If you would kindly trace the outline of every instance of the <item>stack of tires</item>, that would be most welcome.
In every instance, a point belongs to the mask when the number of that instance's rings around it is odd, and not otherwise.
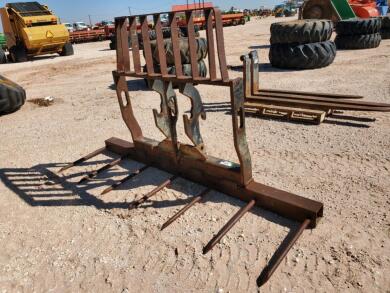
[[[271,45],[269,53],[269,57],[271,65],[278,68],[289,69],[312,69],[324,67],[330,65],[334,61],[336,54],[336,46],[330,39],[333,29],[333,23],[329,20],[298,20],[294,21],[273,23],[271,26]]]
[[[0,47],[0,64],[8,63],[7,62],[7,57],[5,52],[3,48]]]
[[[26,95],[25,91],[22,87],[0,75],[0,115],[11,113],[17,110],[24,104],[26,99]]]
[[[354,18],[356,19],[341,20],[336,23],[336,31],[337,35],[335,41],[337,49],[351,50],[356,49],[365,49],[374,48],[378,47],[381,41],[381,36],[380,32],[381,28],[381,18],[376,18],[360,19]]]
[[[390,15],[386,15],[388,16],[383,16],[381,20],[382,20],[381,28],[380,32],[382,40],[383,39],[390,39]]]
[[[208,51],[207,46],[207,39],[198,37],[194,40],[196,41],[196,52],[197,60],[198,64],[199,76],[203,77],[207,77],[207,68],[206,64],[204,60],[207,56]],[[179,44],[183,74],[187,76],[192,76],[192,71],[191,67],[189,47],[187,38],[179,38]],[[174,65],[174,59],[172,42],[170,38],[166,38],[168,39],[164,39],[164,46],[166,58],[168,69],[168,74],[176,74],[176,68]],[[160,73],[160,66],[159,53],[156,42],[154,39],[151,43],[153,57],[153,61],[155,72]]]
[[[111,40],[109,46],[111,50],[116,50],[117,46],[117,40],[115,35],[113,35],[110,40]],[[171,31],[169,27],[164,27],[162,30],[164,40],[166,38],[170,38],[171,36]],[[188,37],[188,32],[186,27],[180,27],[179,30],[179,36],[182,37]],[[141,32],[137,33],[140,51],[141,50],[143,49],[143,40]],[[150,32],[149,30],[149,39],[151,40],[155,40],[157,39],[156,32],[155,30],[151,30]],[[199,28],[200,27],[196,26],[194,27],[196,36],[199,37]],[[129,35],[128,40],[129,47],[131,47],[131,39]]]

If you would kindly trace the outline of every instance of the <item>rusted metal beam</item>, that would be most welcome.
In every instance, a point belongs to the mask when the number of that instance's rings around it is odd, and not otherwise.
[[[179,43],[180,45],[178,33],[179,29],[177,23],[178,14],[176,12],[174,13],[170,13],[169,16],[169,21],[171,30],[171,34],[172,46],[174,58],[174,62],[176,70],[176,75],[179,79],[184,77],[183,75],[181,57],[180,48]]]
[[[251,200],[234,215],[223,227],[210,241],[203,249],[203,254],[207,254],[215,245],[219,243],[219,242],[241,218],[251,209],[255,206],[256,202],[255,200]]]
[[[106,139],[106,146],[108,150],[121,154],[129,154],[131,159],[181,177],[247,202],[256,198],[256,206],[267,209],[292,220],[301,222],[307,218],[311,219],[311,228],[314,228],[323,214],[323,204],[319,202],[284,191],[256,182],[253,180],[245,185],[241,184],[242,180],[242,171],[239,164],[230,161],[208,156],[206,160],[199,160],[199,158],[190,156],[182,156],[180,160],[176,160],[174,152],[159,146],[159,142],[151,139],[138,140],[134,144],[117,138]]]
[[[365,111],[390,112],[390,105],[379,105],[379,106],[374,103],[370,104],[357,104],[359,103],[351,104],[347,104],[340,101],[331,102],[327,101],[313,101],[302,99],[294,99],[286,97],[275,97],[275,93],[274,95],[258,93],[256,96],[247,97],[246,102],[250,102],[254,103],[258,102],[284,106],[290,106],[300,108],[318,109],[327,110],[334,109],[338,110],[361,111]]]
[[[132,49],[133,62],[134,66],[134,70],[137,74],[141,74],[142,73],[142,69],[141,65],[140,56],[139,44],[137,28],[137,18],[135,17],[130,17],[130,23],[129,32],[131,41]]]
[[[325,98],[330,100],[347,99],[362,99],[365,97],[358,95],[338,94],[323,93],[319,93],[300,91],[279,90],[277,89],[267,89],[261,88],[260,92],[265,93],[269,93],[290,94],[297,94],[303,96],[309,96]]]
[[[292,247],[296,242],[302,234],[305,229],[310,225],[310,220],[306,218],[295,232],[288,236],[275,253],[268,264],[262,272],[257,280],[257,284],[259,287],[263,285],[268,281],[280,264]]]
[[[166,75],[168,74],[167,65],[166,54],[165,49],[163,36],[161,19],[161,15],[159,14],[154,14],[153,16],[155,25],[156,39],[158,54],[159,59],[160,71],[162,75]]]
[[[215,50],[215,46],[213,28],[214,17],[213,12],[212,10],[209,10],[205,12],[206,22],[207,23],[206,32],[208,48],[208,53],[209,69],[210,79],[213,81],[217,79],[216,68]]]
[[[204,197],[207,194],[211,191],[210,189],[206,189],[197,196],[196,196],[186,205],[181,209],[172,217],[162,225],[161,230],[164,230],[180,217],[188,210],[197,203],[201,201]]]

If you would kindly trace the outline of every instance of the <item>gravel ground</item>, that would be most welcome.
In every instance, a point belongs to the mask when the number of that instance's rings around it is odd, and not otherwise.
[[[202,248],[214,234],[244,203],[214,191],[205,202],[197,205],[164,232],[159,231],[162,223],[202,188],[181,179],[136,210],[126,210],[126,204],[151,189],[170,175],[151,168],[116,191],[103,196],[99,193],[116,179],[139,167],[138,163],[127,161],[76,189],[75,182],[87,171],[91,171],[108,161],[110,154],[101,155],[81,166],[65,172],[60,184],[51,177],[60,166],[103,146],[105,139],[114,136],[130,140],[130,135],[122,120],[114,91],[111,72],[115,67],[115,52],[108,50],[108,42],[75,45],[75,55],[70,57],[39,58],[29,63],[0,65],[0,72],[25,87],[29,100],[53,95],[55,102],[51,107],[41,107],[29,102],[18,112],[0,118],[1,151],[0,156],[0,292],[257,292],[256,279],[282,240],[297,224],[257,208],[243,218],[211,253],[202,256]],[[390,199],[390,115],[386,113],[368,113],[348,112],[349,119],[331,118],[319,126],[247,117],[247,135],[252,157],[254,178],[259,182],[323,202],[325,207],[324,217],[316,229],[304,233],[272,278],[260,291],[269,292],[390,292],[390,221],[389,217]],[[302,71],[277,70],[268,64],[269,27],[274,18],[250,21],[246,26],[226,27],[225,34],[228,65],[240,66],[239,56],[253,49],[258,50],[261,60],[260,87],[363,95],[367,101],[390,102],[390,40],[383,40],[379,48],[359,51],[339,51],[333,65],[322,69]],[[202,132],[209,154],[236,161],[231,136],[231,119],[227,113],[228,90],[207,86],[198,86],[207,110],[207,120],[201,122]],[[143,81],[131,80],[129,84],[132,102],[146,136],[161,140],[163,135],[155,128],[151,109],[159,107],[159,97],[154,93],[146,90]],[[183,113],[191,107],[186,99],[179,99],[179,107]],[[185,141],[182,123],[179,119],[179,138]],[[242,72],[231,70],[230,77],[242,77]],[[376,118],[375,123],[365,118]]]

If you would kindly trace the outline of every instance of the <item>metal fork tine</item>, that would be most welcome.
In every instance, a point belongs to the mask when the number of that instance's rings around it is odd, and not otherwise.
[[[162,225],[161,230],[161,231],[165,229],[169,226],[181,216],[190,208],[203,199],[204,196],[212,190],[210,189],[206,189],[197,196],[195,197],[186,205],[172,217]]]
[[[179,42],[178,32],[177,17],[177,13],[172,13],[168,16],[170,16],[170,20],[171,36],[173,53],[174,57],[174,61],[176,70],[176,74],[177,78],[183,77],[183,73],[182,66],[180,49],[179,45],[180,41]]]
[[[158,52],[161,73],[163,76],[168,74],[167,65],[166,54],[165,50],[163,34],[162,29],[161,16],[160,14],[156,14],[152,17],[154,17],[156,36],[156,40]]]
[[[247,205],[243,207],[225,224],[222,228],[210,241],[203,249],[203,254],[205,254],[209,252],[223,237],[250,209],[254,206],[256,202],[255,200],[251,200]]]
[[[299,238],[303,232],[309,225],[311,221],[310,219],[305,219],[300,226],[291,236],[292,237],[287,237],[274,254],[267,266],[264,269],[257,280],[257,284],[259,287],[263,285],[268,281],[292,247]]]
[[[145,61],[146,59],[147,72],[148,74],[152,74],[154,73],[153,62],[153,58],[149,34],[149,26],[148,21],[146,16],[142,16],[141,19],[141,30],[143,41],[144,49]]]
[[[102,195],[106,194],[117,188],[121,185],[125,183],[127,181],[131,179],[145,170],[150,166],[148,166],[147,165],[135,171],[129,175],[117,182],[112,185],[104,190],[101,194]]]
[[[122,157],[115,160],[92,172],[86,175],[82,178],[81,177],[80,181],[77,183],[80,184],[95,177],[102,172],[111,168],[119,164],[125,157]]]
[[[107,149],[104,147],[101,148],[77,160],[72,163],[69,164],[60,169],[59,172],[62,172],[70,168],[80,164],[102,153]]]
[[[210,79],[213,80],[217,79],[216,69],[215,48],[214,42],[213,23],[214,23],[212,9],[208,9],[206,12],[207,26],[207,32],[206,30],[208,49],[208,57],[209,65]]]
[[[199,77],[198,63],[197,56],[197,46],[195,38],[194,24],[193,15],[193,11],[188,11],[190,12],[186,12],[187,23],[188,39],[189,50],[191,63],[192,75],[193,79],[195,79]]]
[[[178,176],[174,176],[169,179],[165,181],[161,184],[145,195],[141,198],[132,202],[129,206],[129,209],[132,209],[137,207],[141,204],[148,200],[149,198],[153,196],[160,191],[172,183],[177,177]]]
[[[137,32],[137,18],[135,17],[130,17],[130,27],[129,32],[131,40],[132,47],[132,51],[134,67],[135,72],[140,74],[142,70],[141,71],[140,53],[139,48],[139,44]]]
[[[221,21],[216,21],[215,23],[215,27],[217,42],[217,51],[219,58],[219,63],[220,67],[221,77],[223,81],[227,81],[229,80],[229,76],[228,74],[226,56],[224,43],[223,26],[223,25]],[[222,18],[220,10],[215,8],[214,11],[214,18],[216,19],[220,19]]]

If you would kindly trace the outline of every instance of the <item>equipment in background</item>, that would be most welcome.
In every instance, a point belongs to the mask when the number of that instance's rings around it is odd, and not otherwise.
[[[60,24],[59,19],[51,12],[47,6],[42,5],[37,2],[19,2],[17,3],[8,3],[5,7],[0,9],[3,28],[6,38],[9,55],[8,59],[14,62],[24,62],[35,56],[49,54],[57,53],[63,56],[73,55],[73,48],[70,42],[68,29],[62,24]]]

